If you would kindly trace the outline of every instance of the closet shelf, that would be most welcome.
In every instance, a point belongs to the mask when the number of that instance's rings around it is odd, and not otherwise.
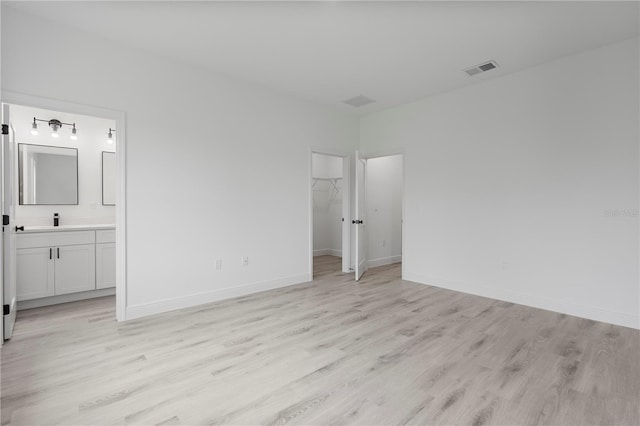
[[[339,192],[341,188],[338,187],[338,182],[342,180],[342,177],[332,178],[325,178],[313,177],[312,189],[315,191],[324,191],[316,188],[316,184],[319,182],[327,182],[331,185],[330,189],[331,193],[330,192],[328,204],[331,204]],[[315,205],[315,199],[314,201],[314,207]]]

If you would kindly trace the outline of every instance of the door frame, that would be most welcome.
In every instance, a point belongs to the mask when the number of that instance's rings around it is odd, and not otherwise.
[[[126,252],[127,248],[126,185],[126,112],[88,105],[79,104],[61,100],[30,95],[8,91],[2,91],[0,101],[5,103],[52,110],[67,113],[87,115],[116,121],[117,136],[116,161],[116,204],[115,208],[116,230],[116,320],[121,321],[126,320],[127,292],[127,259]]]
[[[354,279],[357,283],[368,269],[368,231],[367,204],[367,187],[366,183],[367,179],[367,168],[368,159],[362,155],[358,149],[355,153],[354,170],[354,218],[352,221],[354,233],[354,260],[353,264],[354,274]]]
[[[392,149],[388,150],[385,150],[369,152],[360,152],[362,159],[370,159],[386,157],[400,155],[402,158],[402,201],[401,205],[402,209],[402,213],[401,218],[402,222],[401,231],[401,256],[402,260],[401,265],[401,278],[404,279],[405,275],[405,257],[406,251],[405,246],[406,242],[405,233],[405,214],[406,210],[405,206],[406,200],[406,154],[404,149]],[[366,177],[367,169],[365,169],[365,181]],[[365,199],[365,205],[366,203],[366,197]]]
[[[352,172],[351,167],[351,162],[352,154],[348,152],[317,147],[310,147],[308,158],[308,183],[309,221],[309,281],[313,281],[313,227],[314,223],[313,208],[313,192],[312,188],[313,178],[313,154],[324,155],[343,158],[343,193],[342,197],[343,205],[342,214],[344,220],[342,224],[342,272],[346,273],[350,272],[351,257],[351,235],[349,223],[351,214],[351,176]]]
[[[3,239],[2,244],[4,251],[2,255],[2,261],[3,269],[1,279],[3,283],[1,292],[5,298],[7,287],[9,288],[9,299],[6,300],[9,307],[9,314],[2,317],[2,340],[8,340],[13,333],[17,314],[17,279],[16,281],[17,262],[15,249],[16,237],[16,230],[11,228],[16,225],[15,218],[15,203],[17,198],[13,192],[16,183],[15,176],[15,160],[18,154],[18,148],[16,142],[16,138],[15,129],[12,121],[10,105],[1,104],[3,121],[8,125],[9,130],[8,135],[8,146],[2,146],[2,165],[7,168],[2,171],[2,193],[3,213],[6,212],[9,217],[9,221],[8,225],[3,225]],[[6,317],[9,317],[10,327],[7,327]],[[8,114],[5,117],[5,108]],[[5,252],[8,247],[10,252]],[[6,188],[10,188],[7,194]],[[11,199],[7,204],[7,198]],[[9,154],[8,158],[5,154]],[[8,254],[8,258],[4,256]]]

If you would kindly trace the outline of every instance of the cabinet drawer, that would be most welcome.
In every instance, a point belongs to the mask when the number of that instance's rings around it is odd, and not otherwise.
[[[25,234],[18,234],[16,237],[16,249],[46,247],[52,247],[85,244],[91,244],[95,243],[95,231],[65,231],[63,232],[33,233]]]
[[[96,243],[115,243],[116,241],[116,234],[115,230],[97,230],[96,233]]]

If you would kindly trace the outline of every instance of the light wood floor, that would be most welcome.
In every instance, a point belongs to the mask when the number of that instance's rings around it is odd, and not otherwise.
[[[114,301],[111,297],[19,312],[14,338],[2,348],[2,424],[326,424],[448,424],[479,425],[554,424],[640,425],[638,402],[640,394],[640,344],[638,331],[399,280],[399,264],[370,270],[359,283],[339,271],[339,258],[319,258],[314,282],[123,323],[114,321]]]

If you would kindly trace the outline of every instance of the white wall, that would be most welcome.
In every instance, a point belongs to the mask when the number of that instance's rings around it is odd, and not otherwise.
[[[343,178],[343,158],[324,154],[312,153],[312,176],[319,178]]]
[[[129,318],[308,280],[311,276],[308,254],[309,240],[309,146],[354,150],[358,140],[357,121],[325,108],[216,75],[212,72],[156,57],[100,38],[17,12],[3,5],[2,18],[2,89],[126,112],[127,206],[127,249],[128,271],[127,314]],[[249,266],[241,266],[241,256],[249,256]],[[214,267],[216,259],[222,259],[222,269],[218,272]]]
[[[403,178],[402,165],[403,159],[401,155],[388,156],[368,159],[366,166],[366,180],[365,184],[366,194],[367,256],[369,267],[373,267],[400,262],[402,251],[402,204]]]
[[[527,70],[365,117],[361,122],[361,143],[365,151],[405,149],[405,249],[404,258],[405,279],[639,328],[638,220],[639,168],[639,41],[633,39],[565,58]]]
[[[313,187],[313,233],[313,243],[314,255],[325,255],[342,256],[342,236],[343,192],[343,158],[315,153],[312,156],[312,176],[316,178],[329,179],[339,179],[332,182],[321,180],[317,181]]]
[[[78,205],[18,205],[18,171],[16,166],[15,188],[16,212],[16,225],[52,225],[54,212],[60,213],[60,225],[81,224],[115,224],[115,206],[102,206],[102,151],[115,152],[116,142],[108,145],[106,136],[109,128],[115,128],[115,121],[75,114],[63,113],[11,104],[11,120],[15,129],[16,143],[56,146],[78,149]],[[34,117],[47,120],[55,118],[67,123],[76,123],[79,138],[75,141],[69,139],[70,127],[66,126],[59,130],[60,138],[53,138],[47,123],[38,122],[39,135],[31,135],[31,124]]]

